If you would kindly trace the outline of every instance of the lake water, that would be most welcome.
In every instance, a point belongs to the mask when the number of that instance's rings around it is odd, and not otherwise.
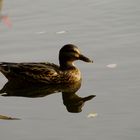
[[[4,0],[2,15],[8,15],[12,23],[12,27],[8,28],[4,23],[0,22],[0,61],[24,62],[47,61],[58,64],[58,54],[59,50],[64,44],[71,43],[77,45],[84,54],[94,60],[94,64],[89,64],[79,61],[75,64],[81,69],[83,77],[82,86],[78,92],[78,95],[85,96],[95,94],[96,98],[86,103],[81,113],[68,113],[63,103],[61,94],[55,94],[40,98],[10,97],[0,97],[0,115],[5,115],[22,119],[20,120],[0,120],[0,136],[2,140],[6,140],[10,139],[17,140],[75,140],[103,140],[140,140],[140,124],[139,120],[140,116],[140,92],[140,77],[139,73],[140,67],[140,0],[81,0],[73,0],[69,1],[63,0],[24,0],[20,1],[16,0]],[[0,89],[7,81],[4,76],[0,73]],[[94,117],[88,117],[88,114],[93,113],[99,114]]]

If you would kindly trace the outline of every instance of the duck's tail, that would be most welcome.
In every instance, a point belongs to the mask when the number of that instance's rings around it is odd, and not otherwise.
[[[15,64],[14,63],[0,62],[0,71],[8,80],[9,78],[9,74],[10,76],[11,70],[10,69],[11,65]]]

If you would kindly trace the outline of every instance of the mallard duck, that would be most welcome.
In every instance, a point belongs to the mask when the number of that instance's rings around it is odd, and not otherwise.
[[[81,73],[79,69],[75,67],[76,66],[72,63],[76,60],[81,60],[87,62],[93,62],[93,61],[81,54],[77,46],[76,46],[72,44],[67,44],[62,47],[59,52],[59,60],[60,66],[57,65],[52,63],[15,63],[1,62],[0,65],[0,70],[8,80],[16,79],[20,80],[24,80],[30,82],[36,83],[55,84],[73,83],[81,80]]]

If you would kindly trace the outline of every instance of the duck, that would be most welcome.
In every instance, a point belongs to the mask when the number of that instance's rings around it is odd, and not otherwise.
[[[45,62],[22,62],[18,63],[8,62],[1,62],[0,65],[0,71],[9,81],[12,80],[21,80],[34,83],[53,84],[67,84],[74,83],[80,81],[81,81],[82,78],[80,70],[74,65],[74,61],[79,60],[90,63],[93,63],[93,61],[87,57],[82,54],[76,45],[70,44],[66,44],[60,49],[59,54],[59,64],[61,65],[57,65],[53,63]]]

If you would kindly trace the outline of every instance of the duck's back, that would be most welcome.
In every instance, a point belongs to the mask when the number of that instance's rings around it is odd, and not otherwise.
[[[50,84],[53,83],[57,82],[59,83],[58,79],[60,79],[61,73],[59,66],[56,65],[52,63],[0,63],[0,71],[5,75],[8,80],[10,80],[14,78],[18,78],[18,79],[30,81],[35,82],[42,82]]]

